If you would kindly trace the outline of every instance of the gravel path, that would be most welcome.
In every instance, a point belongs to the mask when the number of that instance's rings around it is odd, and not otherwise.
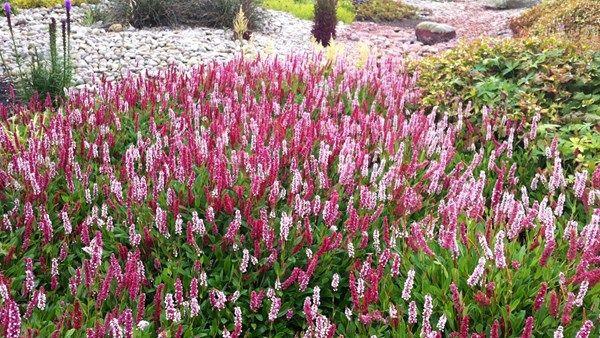
[[[114,78],[128,72],[138,73],[155,71],[170,64],[189,66],[212,61],[227,61],[242,53],[282,54],[297,53],[313,49],[311,38],[312,23],[282,12],[268,11],[267,32],[253,33],[251,42],[241,43],[232,39],[233,33],[229,30],[203,28],[199,27],[167,29],[162,28],[137,30],[130,27],[118,32],[109,32],[103,28],[84,25],[84,17],[92,6],[73,7],[72,42],[72,56],[77,68],[75,81],[77,86],[92,83],[100,77]],[[414,25],[424,20],[446,23],[456,27],[458,38],[468,40],[483,36],[508,36],[507,20],[519,14],[522,10],[487,10],[480,2],[472,0],[458,0],[451,2],[441,2],[426,0],[405,0],[420,9],[422,17],[395,24],[383,24],[359,22],[349,25],[340,24],[338,28],[338,42],[345,46],[347,56],[362,50],[379,55],[402,55],[410,57],[418,57],[437,52],[455,45],[457,40],[433,46],[425,46],[415,40]],[[26,60],[34,45],[39,49],[48,45],[47,25],[51,16],[59,20],[64,17],[64,10],[58,6],[52,9],[37,9],[23,10],[12,18],[22,58]],[[0,16],[0,51],[16,70],[6,19]]]
[[[119,32],[109,32],[103,28],[83,25],[84,14],[91,7],[85,4],[81,7],[73,7],[72,39],[71,43],[73,60],[77,68],[75,81],[77,85],[93,82],[97,77],[106,76],[110,79],[130,71],[135,73],[154,72],[159,68],[172,64],[183,66],[190,66],[212,61],[228,61],[243,52],[247,54],[264,53],[286,54],[310,49],[311,22],[298,19],[287,13],[268,11],[267,31],[253,34],[250,42],[233,41],[233,32],[229,30],[204,28],[203,27],[166,29],[162,28],[144,29],[138,30],[128,26]],[[51,16],[58,20],[64,17],[64,10],[59,7],[52,9],[39,9],[23,10],[13,17],[15,36],[21,49],[19,51],[23,60],[28,60],[33,44],[38,48],[46,48],[48,39],[47,26]],[[6,18],[0,17],[0,51],[16,70]]]
[[[408,20],[395,24],[381,24],[369,22],[356,22],[342,30],[338,37],[338,41],[352,45],[359,44],[366,44],[371,51],[383,55],[403,55],[413,57],[418,57],[431,54],[455,46],[459,39],[472,40],[484,36],[512,36],[508,26],[508,19],[517,16],[525,9],[494,10],[486,7],[484,2],[471,0],[458,0],[447,2],[420,0],[405,0],[405,2],[414,6],[420,10],[420,18]],[[433,46],[425,46],[416,40],[414,28],[420,21],[433,21],[451,25],[456,28],[457,38],[446,43],[437,44]]]

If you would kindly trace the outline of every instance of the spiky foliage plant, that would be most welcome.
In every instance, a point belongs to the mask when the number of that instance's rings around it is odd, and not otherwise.
[[[262,13],[259,9],[259,0],[135,0],[116,0],[112,7],[112,17],[118,21],[123,19],[136,28],[181,25],[221,28],[232,28],[235,17],[241,7],[248,21],[249,29],[254,30],[260,27],[262,20]]]
[[[13,25],[11,19],[12,10],[9,2],[5,3],[4,8],[13,48],[13,57],[18,67],[15,71],[11,71],[6,58],[2,55],[1,59],[5,74],[9,77],[9,82],[14,86],[19,99],[27,101],[36,96],[47,98],[47,102],[58,105],[65,96],[65,88],[71,87],[73,70],[70,58],[70,25],[72,1],[66,0],[64,4],[66,11],[66,18],[61,21],[62,49],[62,56],[59,52],[58,41],[58,31],[56,19],[52,18],[48,28],[49,38],[48,48],[49,56],[44,55],[35,48],[29,64],[25,66],[18,50],[18,42],[15,37]]]

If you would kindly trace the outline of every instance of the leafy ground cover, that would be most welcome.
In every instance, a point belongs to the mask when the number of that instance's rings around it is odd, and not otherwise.
[[[600,52],[556,37],[543,38],[531,37],[523,39],[481,40],[471,43],[466,43],[444,53],[414,63],[414,68],[420,73],[419,82],[424,94],[423,103],[428,106],[438,106],[443,109],[454,107],[457,102],[471,102],[477,115],[485,107],[494,107],[508,118],[515,120],[523,119],[530,120],[538,114],[546,138],[539,143],[536,155],[544,157],[545,149],[552,141],[555,135],[559,136],[559,148],[570,163],[583,164],[593,170],[600,162],[600,139],[598,127],[600,123]]]
[[[600,310],[600,169],[564,167],[556,141],[548,147],[543,161],[529,161],[538,132],[538,119],[509,120],[494,110],[484,110],[474,119],[467,104],[450,114],[422,108],[417,79],[398,61],[370,61],[359,70],[340,60],[332,63],[315,56],[284,59],[241,61],[203,66],[185,73],[171,69],[156,77],[128,78],[118,83],[104,83],[94,92],[74,93],[62,110],[37,101],[16,112],[0,107],[0,202],[1,225],[0,327],[5,337],[63,335],[96,337],[205,336],[290,336],[296,333],[314,337],[353,336],[521,336],[590,337],[597,333]]]

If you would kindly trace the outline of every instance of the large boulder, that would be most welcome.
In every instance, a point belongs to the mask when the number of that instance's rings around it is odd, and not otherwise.
[[[449,25],[433,22],[424,21],[418,24],[415,29],[415,33],[418,41],[424,43],[422,44],[431,45],[439,43],[446,42],[455,38],[456,36],[456,32],[455,28]]]
[[[526,8],[531,7],[539,3],[541,0],[484,0],[484,7],[487,8],[501,10],[505,9],[509,9]]]

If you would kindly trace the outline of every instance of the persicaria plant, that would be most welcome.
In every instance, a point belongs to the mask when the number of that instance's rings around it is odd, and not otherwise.
[[[0,198],[2,270],[0,277],[0,330],[5,337],[35,336],[140,337],[169,336],[286,336],[333,337],[338,336],[509,337],[591,337],[597,335],[600,300],[600,168],[590,173],[563,163],[554,143],[548,148],[545,163],[527,163],[536,125],[530,120],[510,121],[486,109],[474,124],[468,105],[451,113],[418,110],[420,95],[415,79],[398,60],[371,61],[359,70],[341,60],[331,63],[316,55],[277,59],[236,60],[225,64],[204,65],[189,71],[170,69],[155,77],[128,77],[120,82],[105,82],[94,91],[75,92],[60,110],[38,101],[14,112],[0,106]]]

